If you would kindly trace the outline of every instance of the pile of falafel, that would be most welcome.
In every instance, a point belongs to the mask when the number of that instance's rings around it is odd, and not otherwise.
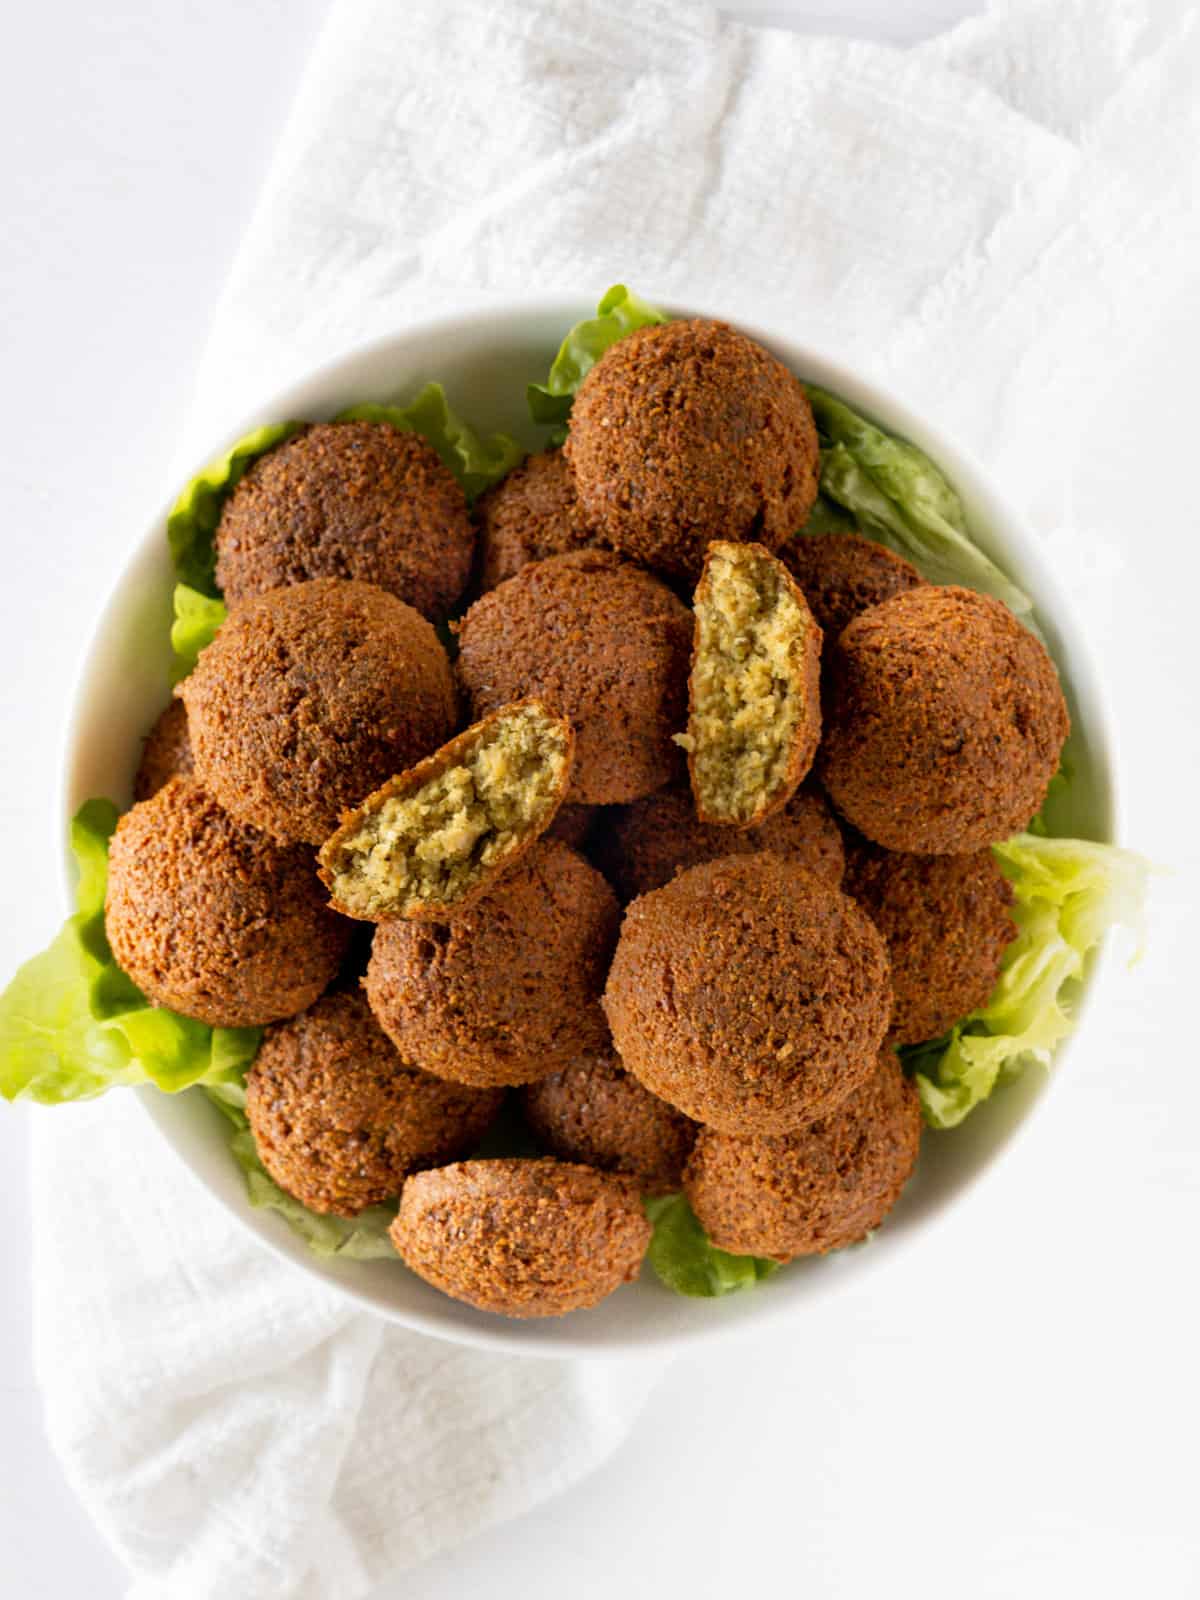
[[[1013,932],[1009,889],[988,848],[1025,826],[1041,806],[1068,731],[1067,707],[1049,654],[1000,602],[965,589],[931,586],[904,560],[859,535],[803,532],[818,492],[819,440],[803,386],[769,352],[726,324],[692,319],[641,328],[610,348],[581,383],[564,446],[530,456],[473,508],[428,443],[383,421],[312,424],[258,460],[227,498],[216,534],[217,573],[230,613],[146,741],[133,795],[112,839],[105,928],[117,962],[152,1002],[216,1026],[266,1028],[247,1082],[246,1111],[263,1167],[310,1210],[345,1217],[398,1200],[391,1241],[410,1269],[450,1296],[511,1317],[556,1315],[592,1305],[637,1275],[652,1233],[641,1198],[683,1191],[714,1246],[783,1263],[863,1240],[894,1206],[917,1161],[922,1117],[896,1047],[933,1038],[987,1000]],[[507,1099],[516,1100],[541,1158],[469,1159]]]

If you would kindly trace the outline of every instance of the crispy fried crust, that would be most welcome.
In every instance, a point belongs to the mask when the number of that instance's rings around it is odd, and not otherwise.
[[[248,1028],[290,1016],[310,1005],[334,978],[347,944],[350,925],[329,909],[316,878],[311,852],[299,846],[283,847],[232,818],[195,782],[177,777],[121,817],[110,847],[105,929],[117,962],[151,1001],[215,1026]]]
[[[802,528],[817,494],[820,443],[806,394],[796,377],[762,347],[726,324],[698,318],[638,329],[612,346],[586,375],[574,402],[566,448],[583,512],[605,541],[630,558],[676,578],[696,579],[710,539],[756,540],[772,551]]]
[[[915,1086],[906,1078],[892,1049],[882,1050],[872,1071],[841,1106],[809,1126],[781,1138],[737,1137],[704,1129],[699,1135],[685,1173],[684,1188],[693,1209],[712,1242],[723,1250],[786,1262],[798,1256],[827,1253],[862,1240],[881,1223],[896,1202],[916,1163],[921,1133],[921,1113]]]
[[[988,1000],[998,978],[1004,951],[1018,931],[1008,910],[1015,896],[989,849],[962,855],[926,856],[888,852],[857,838],[847,848],[846,891],[860,904],[884,937],[891,961],[894,1004],[889,1038],[898,1045],[934,1039]]]
[[[216,534],[217,580],[231,609],[256,594],[320,577],[361,580],[390,592],[432,620],[444,616],[461,596],[473,562],[475,533],[462,489],[425,438],[387,423],[358,420],[311,425],[255,462],[226,502]]]
[[[681,872],[671,883],[638,899],[627,909],[603,1002],[619,1057],[646,1087],[699,1122],[733,1133],[784,1134],[834,1110],[869,1074],[890,1020],[891,994],[886,950],[879,934],[855,902],[795,863],[764,854],[721,859]]]
[[[474,510],[479,532],[479,593],[487,593],[532,562],[598,543],[579,506],[570,465],[559,448],[529,455],[504,480],[481,497]]]
[[[827,664],[826,729],[818,761],[821,779],[836,808],[865,836],[889,850],[927,854],[967,853],[1001,841],[1026,826],[1042,803],[1069,730],[1069,716],[1055,668],[1043,645],[998,600],[961,588],[924,585],[893,597],[856,618],[836,641]]]
[[[432,626],[410,606],[370,584],[318,578],[251,598],[232,612],[178,691],[186,704],[197,777],[229,813],[280,840],[320,845],[338,825],[340,814],[395,774],[442,745],[455,729],[457,702],[450,662]]]
[[[543,838],[478,900],[437,924],[393,920],[377,926],[364,987],[374,1014],[403,1056],[425,1070],[456,1081],[483,1086],[527,1083],[556,1072],[581,1056],[603,1051],[608,1038],[599,1000],[617,934],[620,908],[603,877],[561,842]]]
[[[925,582],[914,566],[884,546],[855,533],[802,535],[788,542],[777,552],[804,592],[808,605],[825,635],[830,646],[847,625],[865,610]]]
[[[657,789],[683,770],[682,757],[671,740],[686,716],[686,679],[692,640],[692,615],[663,582],[603,550],[585,550],[526,565],[516,576],[476,602],[459,625],[458,675],[477,718],[511,701],[533,696],[571,721],[577,737],[574,769],[567,797],[571,803],[603,804],[627,801]]]
[[[135,802],[149,799],[173,777],[189,777],[193,775],[194,765],[188,731],[186,708],[179,700],[173,699],[156,720],[145,740],[139,765],[134,779],[133,794]]]
[[[597,863],[624,903],[666,884],[681,870],[726,856],[752,854],[767,850],[804,866],[835,887],[841,884],[844,862],[842,835],[819,788],[802,785],[784,807],[755,828],[741,829],[704,824],[698,819],[690,787],[674,786],[619,809],[596,830],[592,850]]]
[[[440,1291],[486,1311],[517,1318],[556,1316],[595,1305],[622,1284],[635,1280],[652,1233],[633,1180],[556,1160],[474,1160],[415,1175],[406,1182],[390,1238],[408,1267]]]
[[[577,1063],[522,1090],[522,1104],[526,1121],[538,1140],[558,1158],[628,1175],[637,1181],[643,1193],[660,1194],[679,1190],[683,1169],[697,1132],[697,1124],[643,1087],[633,1076],[623,1070],[616,1055],[610,1052]]]
[[[532,699],[500,709],[464,731],[417,765],[387,782],[343,818],[340,828],[321,847],[319,875],[338,911],[363,920],[382,921],[391,917],[438,918],[475,901],[526,852],[553,821],[569,783],[575,740],[570,724]]]
[[[713,540],[707,550],[702,577],[695,594],[695,632],[689,687],[688,766],[698,817],[704,823],[751,829],[784,807],[810,769],[821,735],[820,680],[821,634],[799,586],[783,564],[760,545]]]
[[[335,990],[297,1017],[268,1028],[246,1082],[246,1111],[260,1159],[274,1180],[311,1210],[349,1217],[399,1194],[405,1179],[414,1171],[455,1159],[477,1144],[501,1106],[503,1091],[468,1088],[441,1080],[406,1064],[376,1023],[362,994],[351,990]]]

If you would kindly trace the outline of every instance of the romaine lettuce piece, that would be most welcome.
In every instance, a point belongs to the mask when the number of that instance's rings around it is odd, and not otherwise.
[[[107,881],[108,843],[117,820],[117,808],[107,800],[93,799],[82,807],[71,824],[71,845],[79,870],[76,911],[46,950],[23,965],[0,998],[0,1093],[9,1100],[26,1099],[52,1104],[94,1097],[117,1085],[152,1083],[170,1093],[198,1083],[237,1084],[258,1048],[260,1029],[217,1029],[150,1004],[114,962],[104,931],[104,903]]]
[[[826,390],[806,385],[821,440],[821,493],[853,514],[863,532],[915,564],[924,577],[935,583],[962,585],[996,597],[1022,618],[1033,609],[1031,599],[970,541],[961,504],[953,488],[932,461],[916,447],[873,426]]]
[[[1119,924],[1140,933],[1148,863],[1126,850],[1082,840],[1042,837],[1026,832],[993,849],[1016,894],[1013,913],[1019,932],[1005,952],[999,980],[987,1004],[941,1038],[902,1052],[907,1069],[914,1072],[926,1121],[936,1129],[955,1127],[1001,1083],[1018,1075],[1030,1064],[1050,1065],[1053,1050],[1073,1029],[1072,1002],[1088,956],[1108,930]]]
[[[675,1292],[692,1297],[717,1297],[753,1286],[774,1273],[779,1265],[771,1261],[724,1252],[711,1244],[683,1194],[646,1198],[643,1203],[654,1230],[647,1258],[661,1282]]]
[[[526,391],[531,416],[536,423],[552,425],[555,429],[552,442],[560,443],[564,437],[574,397],[585,376],[610,346],[639,327],[669,321],[665,314],[642,300],[622,284],[610,287],[598,304],[596,317],[582,321],[569,330],[558,351],[545,384],[530,384]]]
[[[507,435],[499,434],[483,439],[450,407],[441,383],[428,383],[408,406],[400,407],[366,403],[348,408],[337,416],[336,421],[358,420],[389,423],[401,429],[418,433],[431,445],[471,500],[501,480],[519,463],[524,454],[522,447]]]
[[[222,600],[209,597],[181,582],[176,584],[173,594],[174,618],[170,633],[172,653],[171,680],[173,685],[188,676],[195,666],[200,652],[213,638],[226,617],[226,606]]]

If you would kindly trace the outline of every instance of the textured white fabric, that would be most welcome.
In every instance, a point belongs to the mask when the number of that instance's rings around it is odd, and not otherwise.
[[[1052,538],[1072,539],[1061,497],[1095,405],[1106,403],[1114,337],[1152,315],[1196,268],[1200,40],[1193,8],[1144,0],[1011,4],[912,51],[797,37],[730,24],[691,0],[337,0],[308,72],[265,193],[219,308],[184,456],[220,432],[247,402],[349,344],[485,291],[599,289],[614,279],[786,325],[891,383],[986,457]],[[88,1508],[135,1572],[134,1600],[355,1600],[376,1581],[550,1495],[588,1470],[629,1433],[655,1369],[520,1361],[465,1351],[390,1329],[310,1285],[243,1237],[191,1184],[131,1105],[113,1101],[40,1119],[35,1149],[37,1356],[54,1444]],[[1109,581],[1094,538],[1073,553],[1078,583]]]

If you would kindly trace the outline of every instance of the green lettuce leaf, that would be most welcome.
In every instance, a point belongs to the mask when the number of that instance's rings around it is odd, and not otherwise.
[[[942,1038],[902,1052],[907,1069],[915,1074],[925,1119],[933,1128],[955,1127],[1001,1083],[1018,1075],[1030,1064],[1049,1066],[1054,1049],[1074,1028],[1073,1002],[1089,954],[1112,927],[1122,925],[1140,934],[1148,864],[1140,857],[1112,846],[1024,833],[994,848],[995,857],[1015,889],[1013,913],[1019,932],[1005,952],[999,980],[987,1003]]]
[[[654,1230],[648,1252],[649,1262],[662,1284],[678,1293],[693,1297],[717,1297],[753,1286],[777,1271],[777,1263],[753,1257],[734,1255],[718,1249],[711,1244],[683,1194],[645,1199],[643,1203]]]
[[[151,1083],[170,1093],[198,1083],[237,1083],[257,1051],[259,1029],[215,1029],[162,1008],[152,1007],[115,963],[103,928],[108,842],[117,821],[117,808],[105,799],[88,800],[71,823],[70,843],[78,868],[77,909],[47,949],[24,964],[0,997],[0,1096],[55,1104],[94,1097],[115,1086]]]
[[[961,585],[995,596],[1020,617],[1032,611],[1032,599],[992,563],[970,540],[960,499],[939,469],[916,447],[873,426],[829,392],[808,384],[806,388],[821,439],[821,494],[851,512],[864,533],[913,562],[930,582]]]
[[[366,403],[349,408],[338,415],[337,421],[358,420],[389,423],[401,429],[418,433],[431,445],[471,500],[501,480],[519,463],[524,454],[522,447],[507,435],[499,434],[483,439],[450,407],[441,383],[428,383],[407,407],[399,407]]]
[[[305,425],[296,421],[263,426],[247,435],[195,477],[184,489],[168,517],[167,536],[177,577],[181,583],[203,595],[217,596],[214,537],[225,499],[256,459],[295,434]]]
[[[205,595],[183,583],[176,583],[173,594],[174,618],[170,633],[172,653],[171,682],[175,684],[188,676],[195,666],[200,652],[213,638],[226,617],[226,607],[222,600]]]
[[[578,323],[567,333],[556,356],[545,384],[530,384],[527,389],[528,404],[533,421],[555,427],[554,442],[562,442],[574,397],[585,376],[610,346],[635,329],[651,324],[664,323],[668,320],[665,314],[642,300],[622,284],[611,286],[601,299],[595,317]]]

